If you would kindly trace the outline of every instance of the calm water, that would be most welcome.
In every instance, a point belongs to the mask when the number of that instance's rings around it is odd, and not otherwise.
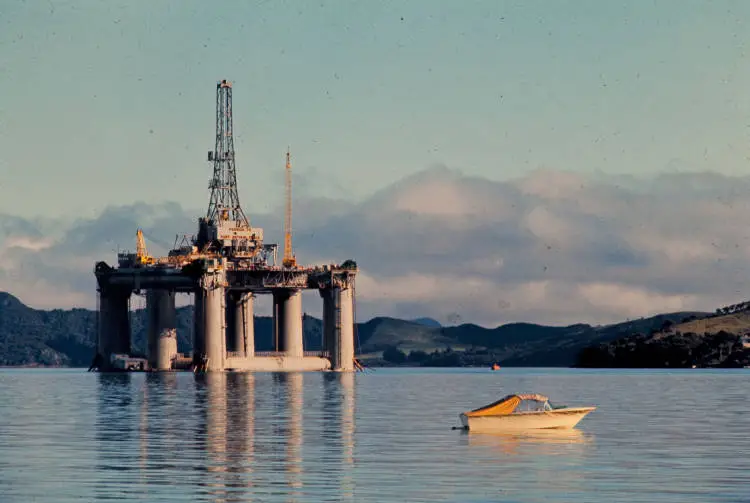
[[[750,501],[750,371],[606,371],[527,369],[376,370],[363,374],[212,374],[120,375],[88,374],[81,370],[0,370],[0,502],[133,501],[351,501],[355,502],[418,501],[624,501]],[[564,404],[594,404],[601,407],[579,423],[578,434],[511,437],[453,431],[459,412],[482,405],[510,392],[541,392]]]

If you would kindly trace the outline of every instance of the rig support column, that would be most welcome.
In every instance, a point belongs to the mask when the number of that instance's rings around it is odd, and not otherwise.
[[[279,290],[273,292],[274,312],[274,327],[276,331],[275,337],[279,345],[279,350],[285,352],[288,357],[304,357],[303,339],[301,290]]]
[[[99,289],[99,309],[98,346],[97,352],[103,359],[101,366],[105,369],[111,369],[111,355],[116,354],[122,354],[129,355],[131,350],[129,308],[130,290],[110,288],[104,289]]]
[[[193,364],[198,365],[201,359],[205,354],[205,339],[204,326],[205,296],[202,288],[197,288],[194,293],[193,324]]]
[[[323,340],[322,341],[322,350],[327,353],[327,357],[332,361],[335,350],[336,352],[335,333],[335,322],[334,318],[335,314],[334,303],[334,290],[331,288],[320,289],[319,292],[323,300],[322,323]]]
[[[226,354],[225,317],[225,279],[223,270],[204,274],[200,281],[199,287],[196,291],[196,331],[195,335],[197,344],[194,354],[194,363],[198,365],[206,364],[206,370],[224,370],[224,365]]]
[[[349,287],[345,288],[335,288],[320,291],[324,301],[323,316],[324,350],[329,352],[332,371],[353,371],[355,351],[354,344],[353,290]]]
[[[354,336],[354,317],[353,300],[354,290],[351,288],[339,289],[340,318],[339,345],[339,369],[343,371],[352,371],[355,369],[354,364],[355,351]]]
[[[253,294],[248,292],[231,292],[227,294],[227,350],[235,352],[241,357],[253,357],[254,355],[254,298]]]
[[[171,370],[173,359],[177,353],[177,343],[175,297],[175,292],[166,290],[150,290],[146,293],[148,320],[147,345],[147,354],[149,365],[152,370]]]
[[[245,352],[245,357],[254,357],[255,351],[254,315],[254,296],[252,293],[243,294],[241,308],[238,306],[237,314],[242,314],[239,319],[241,320],[240,324],[243,328]]]

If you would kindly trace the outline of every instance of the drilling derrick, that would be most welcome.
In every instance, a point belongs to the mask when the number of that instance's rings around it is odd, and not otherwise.
[[[291,170],[290,153],[288,149],[286,156],[285,183],[285,212],[284,235],[285,239],[284,244],[284,256],[282,262],[283,267],[296,267],[296,259],[292,251],[292,238],[291,234],[292,210],[292,183]]]
[[[252,228],[240,205],[236,179],[235,154],[233,139],[232,96],[232,84],[225,79],[217,83],[216,92],[216,134],[214,151],[208,151],[208,161],[213,163],[213,176],[209,183],[211,193],[206,217],[200,219],[197,246],[204,251],[210,250],[218,252],[225,256],[254,257],[262,248],[262,229]]]

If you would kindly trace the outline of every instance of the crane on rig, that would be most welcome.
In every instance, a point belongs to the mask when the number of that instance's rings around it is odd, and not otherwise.
[[[292,268],[296,267],[296,258],[292,251],[292,231],[291,227],[292,215],[292,182],[291,171],[290,152],[288,148],[286,155],[285,182],[285,210],[284,233],[284,254],[282,262],[283,267]]]
[[[139,265],[151,265],[155,262],[154,258],[148,255],[146,247],[143,232],[139,227],[136,234],[136,263]]]

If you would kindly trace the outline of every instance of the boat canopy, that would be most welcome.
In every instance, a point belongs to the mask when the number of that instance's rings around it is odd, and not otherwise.
[[[527,400],[545,403],[549,400],[546,396],[538,394],[511,394],[495,402],[485,406],[465,413],[465,415],[471,417],[488,416],[507,415],[512,413],[522,401]]]

